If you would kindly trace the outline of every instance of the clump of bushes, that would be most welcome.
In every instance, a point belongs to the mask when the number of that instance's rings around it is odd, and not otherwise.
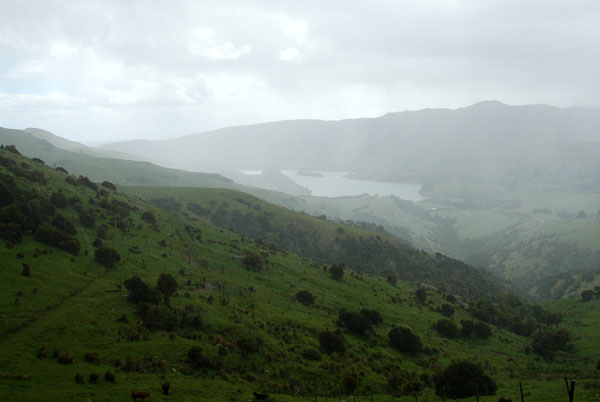
[[[313,361],[317,361],[321,359],[321,355],[319,351],[313,348],[309,348],[302,351],[302,357],[305,359]]]
[[[306,306],[310,305],[315,303],[314,302],[315,298],[313,294],[306,290],[301,290],[296,293],[295,297],[297,301]]]
[[[105,381],[113,383],[117,382],[116,381],[116,377],[114,373],[110,371],[107,371],[105,374],[104,379],[105,377]]]
[[[420,352],[422,349],[422,344],[419,337],[413,333],[411,329],[405,326],[399,326],[391,329],[388,333],[388,338],[391,346],[400,351],[406,353],[412,354]]]
[[[484,374],[483,370],[477,365],[469,361],[466,360],[453,363],[435,377],[435,383],[436,395],[445,398],[457,399],[470,397],[478,395],[479,396],[492,395],[496,392],[497,386],[494,380],[490,377]]]
[[[263,267],[263,260],[261,256],[257,253],[249,250],[245,252],[245,255],[242,261],[242,265],[247,269],[251,271],[256,271],[254,272],[262,271]]]
[[[345,339],[343,333],[339,330],[334,332],[326,329],[322,331],[318,334],[318,337],[321,349],[326,353],[330,354],[336,352],[343,353],[345,350]]]
[[[36,230],[35,239],[40,242],[47,244],[68,252],[72,254],[77,255],[80,250],[80,244],[77,239],[66,233],[47,226],[41,226]]]
[[[108,181],[104,181],[101,185],[106,188],[110,190],[115,191],[117,190],[117,187],[112,183]]]
[[[98,263],[108,268],[112,268],[119,262],[121,258],[119,254],[115,249],[103,246],[96,248],[94,255],[94,260]]]
[[[50,200],[51,204],[58,208],[65,208],[68,204],[68,200],[66,196],[60,192],[53,192],[50,198]]]
[[[454,322],[450,320],[446,319],[439,319],[433,326],[440,336],[447,338],[454,338],[458,336],[459,332],[458,328]]]
[[[141,215],[141,219],[147,223],[152,224],[156,224],[157,221],[156,218],[152,212],[148,211],[146,211]]]

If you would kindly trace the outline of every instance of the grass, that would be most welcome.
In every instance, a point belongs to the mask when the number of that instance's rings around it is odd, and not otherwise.
[[[593,310],[574,311],[582,322],[567,321],[567,326],[581,325],[587,335],[576,338],[574,354],[562,354],[550,364],[522,352],[530,340],[495,327],[490,340],[443,339],[430,326],[443,316],[436,309],[446,302],[442,293],[429,290],[427,305],[419,305],[413,296],[418,284],[400,281],[395,287],[380,277],[346,271],[342,282],[331,279],[324,265],[282,250],[271,249],[250,239],[212,225],[192,213],[186,217],[164,211],[133,196],[112,193],[107,197],[125,202],[138,209],[130,211],[131,223],[124,233],[111,224],[113,215],[89,203],[100,199],[89,189],[67,185],[62,174],[45,167],[33,166],[46,174],[48,185],[20,182],[45,194],[60,190],[69,196],[78,195],[86,208],[96,210],[96,225],[106,224],[109,228],[105,244],[118,250],[123,259],[114,269],[105,269],[93,261],[93,243],[97,231],[77,226],[82,251],[76,256],[43,245],[26,236],[20,244],[0,248],[0,280],[3,284],[0,300],[0,393],[8,401],[77,400],[111,401],[128,399],[132,388],[150,391],[153,400],[247,401],[253,391],[270,393],[273,401],[310,400],[316,388],[322,401],[327,391],[336,396],[343,376],[353,371],[361,373],[357,401],[369,401],[369,388],[374,391],[373,401],[389,401],[386,380],[392,370],[405,370],[415,375],[432,374],[459,358],[479,362],[498,383],[498,396],[514,397],[519,378],[523,379],[528,401],[564,401],[563,375],[575,375],[597,385],[594,364],[600,357],[593,335]],[[191,304],[202,313],[203,327],[196,330],[180,326],[173,331],[150,331],[140,324],[133,304],[127,301],[123,281],[135,274],[152,286],[161,272],[172,273],[180,287],[170,304],[177,310]],[[380,310],[384,320],[370,337],[362,338],[346,334],[348,349],[343,355],[325,355],[317,362],[301,358],[302,349],[319,347],[316,335],[323,328],[335,329],[338,310],[343,307],[355,311],[364,308]],[[410,326],[427,347],[438,349],[433,354],[403,355],[388,346],[387,331],[399,324]],[[216,358],[220,346],[228,351],[219,369],[191,369],[185,358],[189,347],[201,346],[208,357]],[[253,272],[244,268],[240,258],[247,249],[262,254],[268,261],[263,271]],[[261,352],[243,356],[235,342],[248,335],[262,340]],[[305,288],[316,296],[316,304],[307,308],[294,300],[295,293]],[[73,365],[60,365],[52,355],[54,350],[73,353]],[[137,372],[115,366],[115,361],[131,359],[142,366]],[[155,228],[141,220],[143,211],[152,211],[159,223]],[[470,317],[469,313],[457,304],[453,322]],[[159,387],[164,380],[172,383],[172,395],[162,396]],[[202,231],[201,241],[187,234],[186,224]],[[85,353],[98,352],[99,363],[84,362]],[[31,264],[31,278],[20,275],[23,262]],[[210,196],[227,200],[233,194],[214,190]],[[108,370],[116,374],[115,384],[103,380]],[[427,388],[421,399],[435,400],[432,388]],[[291,219],[299,215],[283,211],[276,219]],[[88,377],[95,372],[101,377],[97,384],[89,384]],[[77,372],[85,375],[86,384],[78,384],[74,379]],[[35,356],[44,345],[49,355],[39,359]],[[76,213],[68,207],[60,213],[71,218]],[[127,323],[116,322],[124,314],[130,319]],[[556,309],[567,309],[572,306],[559,304]],[[410,395],[395,400],[414,400]],[[139,254],[128,251],[137,246]]]

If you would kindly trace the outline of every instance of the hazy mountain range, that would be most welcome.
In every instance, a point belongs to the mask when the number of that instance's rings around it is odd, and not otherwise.
[[[534,186],[539,188],[588,190],[597,189],[600,184],[600,136],[596,128],[600,126],[600,108],[559,108],[545,105],[509,106],[496,101],[485,101],[463,109],[430,109],[386,114],[382,117],[335,121],[295,120],[226,128],[162,141],[137,140],[103,145],[103,149],[138,155],[156,162],[187,170],[220,172],[236,179],[236,171],[244,169],[300,169],[349,171],[356,176],[388,181],[403,181],[423,183],[425,192],[446,191],[448,182],[460,183],[463,187],[486,182],[492,191],[521,186]],[[443,181],[447,186],[438,186]]]

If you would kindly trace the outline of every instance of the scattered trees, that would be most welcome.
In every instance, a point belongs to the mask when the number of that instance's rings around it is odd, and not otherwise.
[[[562,328],[557,330],[542,329],[535,334],[531,345],[534,352],[548,360],[554,359],[556,352],[563,350],[563,351],[568,350],[573,346],[570,344],[571,336],[567,329]]]
[[[124,282],[125,287],[129,290],[128,300],[131,302],[136,304],[146,302],[144,303],[149,303],[158,304],[160,299],[160,295],[157,290],[151,288],[137,276],[133,276]]]

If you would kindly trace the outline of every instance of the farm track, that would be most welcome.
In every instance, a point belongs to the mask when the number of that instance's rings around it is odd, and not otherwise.
[[[13,335],[23,330],[30,325],[39,320],[43,318],[49,313],[59,308],[66,302],[79,295],[86,290],[98,279],[102,278],[106,275],[108,271],[104,271],[104,272],[88,281],[85,285],[66,296],[58,303],[53,304],[47,307],[41,312],[36,314],[29,319],[24,321],[20,324],[13,328],[7,330],[0,333],[0,341],[5,340],[8,336]]]

